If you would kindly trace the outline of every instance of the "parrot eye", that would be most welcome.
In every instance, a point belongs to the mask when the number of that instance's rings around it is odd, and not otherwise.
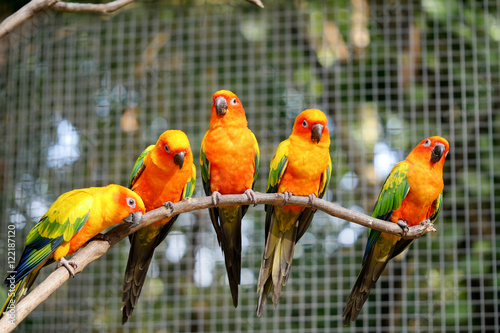
[[[237,105],[237,101],[236,98],[234,98],[231,100],[231,104],[233,105]]]
[[[170,153],[170,150],[167,144],[164,145],[164,150],[168,153]]]
[[[302,125],[305,129],[306,128],[308,127],[308,122],[305,120],[303,120]]]
[[[429,147],[431,143],[431,141],[432,140],[428,139],[424,142],[423,146],[425,147]]]
[[[131,198],[127,198],[127,204],[130,208],[134,208],[136,207],[136,203],[135,199]]]

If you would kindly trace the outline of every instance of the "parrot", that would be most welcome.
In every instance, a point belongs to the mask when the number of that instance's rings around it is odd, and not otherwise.
[[[219,90],[213,96],[209,129],[202,140],[200,162],[203,186],[206,195],[211,196],[215,207],[208,210],[219,244],[222,249],[234,307],[238,306],[238,287],[240,283],[241,265],[241,221],[248,209],[248,205],[218,208],[217,204],[222,194],[244,194],[256,204],[255,194],[253,188],[258,172],[260,157],[260,152],[257,140],[255,136],[248,127],[244,109],[239,99],[233,92],[225,90]]]
[[[385,181],[374,208],[372,216],[380,219],[397,223],[403,230],[404,234],[408,233],[409,227],[423,223],[427,224],[432,223],[436,220],[442,208],[443,192],[443,166],[449,150],[449,144],[447,140],[437,135],[423,140],[414,148],[404,160],[395,165]],[[355,321],[376,282],[384,270],[389,260],[398,255],[411,245],[414,239],[404,239],[398,236],[370,229],[360,272],[348,299],[346,307],[343,313],[344,325],[348,325],[350,321]]]
[[[326,115],[318,109],[307,109],[296,117],[291,135],[279,145],[271,162],[267,188],[267,193],[281,193],[285,196],[285,205],[280,207],[269,205],[265,206],[266,215],[265,232],[265,247],[258,280],[258,289],[259,297],[256,311],[259,318],[261,315],[269,292],[273,290],[273,304],[276,309],[280,295],[282,286],[286,285],[290,272],[295,244],[303,236],[310,224],[316,211],[315,209],[286,204],[292,195],[309,196],[311,207],[316,197],[322,198],[326,192],[331,178],[332,163],[329,151],[330,139]]]
[[[24,250],[17,266],[4,282],[10,287],[8,297],[0,313],[4,313],[6,309],[11,308],[22,299],[34,282],[41,268],[55,261],[60,261],[56,268],[63,266],[68,270],[70,275],[74,277],[77,264],[73,261],[65,259],[64,256],[72,255],[92,238],[110,226],[123,222],[135,224],[140,223],[141,213],[145,213],[145,206],[139,195],[120,185],[111,184],[105,187],[95,187],[73,190],[59,196],[29,233],[26,239]]]
[[[196,167],[193,163],[193,156],[188,137],[181,130],[167,130],[161,134],[155,145],[151,145],[142,152],[134,164],[130,178],[130,189],[142,197],[147,212],[164,205],[173,210],[173,204],[187,197],[191,197],[196,183]],[[155,249],[167,236],[178,216],[162,220],[139,230],[128,237],[131,243],[128,260],[125,272],[122,293],[122,324],[126,323],[131,315],[138,301]]]

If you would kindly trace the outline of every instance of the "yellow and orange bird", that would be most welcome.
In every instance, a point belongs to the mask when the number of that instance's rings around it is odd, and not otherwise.
[[[254,135],[248,128],[244,109],[238,97],[232,92],[225,90],[220,90],[213,95],[213,103],[211,111],[210,128],[206,133],[201,145],[201,154],[200,161],[203,185],[206,195],[211,196],[216,207],[221,194],[245,194],[255,202],[255,195],[253,187],[258,172],[260,153],[257,140]],[[234,306],[237,307],[238,301],[238,287],[240,283],[241,261],[241,221],[248,209],[248,205],[219,208],[209,208],[210,217],[225,258],[225,263]]]
[[[315,197],[322,198],[327,190],[331,175],[332,164],[329,152],[330,138],[327,126],[327,118],[322,111],[315,109],[308,109],[299,114],[296,118],[292,133],[289,138],[280,144],[271,162],[267,189],[267,193],[283,193],[288,200],[292,195],[309,196],[311,204]],[[258,281],[258,288],[259,296],[257,308],[257,316],[261,316],[269,292],[273,290],[273,304],[276,309],[281,291],[281,287],[285,285],[289,276],[292,262],[295,244],[303,236],[310,224],[315,213],[315,209],[291,205],[276,207],[272,205],[266,205],[266,226],[265,231],[266,243]]]
[[[196,181],[196,168],[193,162],[193,156],[189,141],[185,133],[179,130],[168,130],[161,135],[155,145],[150,146],[144,150],[137,160],[133,168],[130,180],[130,188],[136,193],[140,195],[143,200],[147,211],[152,210],[164,205],[172,208],[172,204],[192,195]],[[131,244],[123,285],[122,302],[122,325],[126,322],[131,315],[138,301],[155,249],[166,237],[178,216],[177,215],[171,218],[162,220],[140,230],[129,236]]]
[[[14,273],[5,280],[6,285],[16,284],[9,296],[0,313],[14,306],[24,296],[35,280],[41,268],[55,261],[59,261],[57,267],[64,266],[73,277],[76,262],[67,260],[63,257],[73,254],[89,240],[110,226],[123,222],[136,223],[140,222],[140,213],[144,213],[145,209],[142,199],[135,193],[124,187],[112,184],[105,187],[96,187],[73,190],[61,195],[51,206],[47,212],[31,230],[27,237],[23,253]]]
[[[396,164],[385,181],[375,206],[372,216],[381,219],[397,223],[406,233],[409,226],[414,226],[422,222],[427,223],[434,222],[437,218],[442,207],[443,175],[443,166],[449,150],[449,144],[447,140],[438,136],[433,136],[422,141],[412,150],[405,160]],[[414,239],[403,239],[398,236],[370,229],[368,240],[363,259],[363,265],[350,295],[343,313],[344,325],[348,325],[350,321],[355,321],[368,297],[371,290],[383,272],[389,260],[393,258],[409,247]]]

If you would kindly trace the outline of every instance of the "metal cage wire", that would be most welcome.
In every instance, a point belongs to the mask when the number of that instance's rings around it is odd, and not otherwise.
[[[108,17],[44,12],[7,37],[9,42],[0,55],[1,141],[0,145],[1,235],[11,223],[16,226],[16,253],[20,255],[27,232],[60,194],[72,189],[114,183],[126,185],[135,159],[146,146],[153,143],[164,130],[176,128],[187,132],[198,164],[201,139],[208,127],[212,93],[222,88],[236,92],[245,107],[249,125],[260,143],[261,166],[255,190],[265,192],[270,160],[280,142],[289,136],[295,115],[306,108],[317,107],[328,115],[334,168],[327,199],[370,215],[385,176],[423,137],[442,134],[452,145],[445,166],[444,206],[437,226],[438,234],[428,234],[413,243],[409,251],[391,262],[377,283],[356,322],[343,328],[341,314],[360,268],[366,240],[365,228],[318,212],[309,229],[297,245],[290,277],[276,310],[269,300],[261,318],[255,317],[257,279],[264,246],[264,206],[250,207],[243,224],[242,280],[239,307],[233,308],[222,255],[206,211],[181,214],[168,238],[157,248],[142,295],[128,324],[121,326],[121,287],[129,246],[125,239],[67,283],[27,317],[18,331],[138,332],[324,332],[499,332],[498,215],[500,174],[495,167],[499,162],[500,90],[500,2],[491,1],[458,3],[442,0],[415,1],[411,3],[350,1],[313,1],[296,6],[284,1],[268,4],[265,10],[250,7],[244,2],[219,3],[210,1],[190,6],[139,4]],[[7,235],[0,237],[0,267],[7,267]],[[203,195],[199,173],[195,196]],[[43,269],[37,281],[42,281],[51,267]],[[7,291],[0,289],[2,300]]]

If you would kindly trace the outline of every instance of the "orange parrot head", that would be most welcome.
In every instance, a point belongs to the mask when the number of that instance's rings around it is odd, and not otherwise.
[[[151,156],[155,164],[165,170],[170,170],[175,171],[181,169],[185,166],[188,168],[192,168],[193,157],[189,141],[185,133],[179,130],[167,130],[159,137]]]
[[[247,121],[244,109],[239,99],[233,92],[226,90],[221,90],[216,92],[213,96],[213,102],[211,110],[211,114],[210,125],[212,129],[214,126],[223,125],[238,125],[247,126]]]
[[[140,222],[140,214],[135,213],[145,213],[145,206],[142,199],[138,194],[127,188],[114,184],[110,184],[104,188],[102,201],[105,206],[105,210],[107,214],[113,222],[118,223],[124,221],[130,223],[136,224]],[[111,197],[108,200],[107,196]]]
[[[327,125],[327,118],[325,114],[321,111],[317,109],[307,109],[299,114],[296,118],[294,125],[292,134],[301,138],[305,140],[309,140],[314,143],[319,144],[319,143],[326,144],[330,145],[330,137]]]
[[[447,140],[442,137],[438,136],[434,136],[423,140],[417,145],[407,157],[406,160],[413,162],[422,161],[428,161],[432,167],[437,167],[442,169],[445,159],[449,151],[449,144]]]

